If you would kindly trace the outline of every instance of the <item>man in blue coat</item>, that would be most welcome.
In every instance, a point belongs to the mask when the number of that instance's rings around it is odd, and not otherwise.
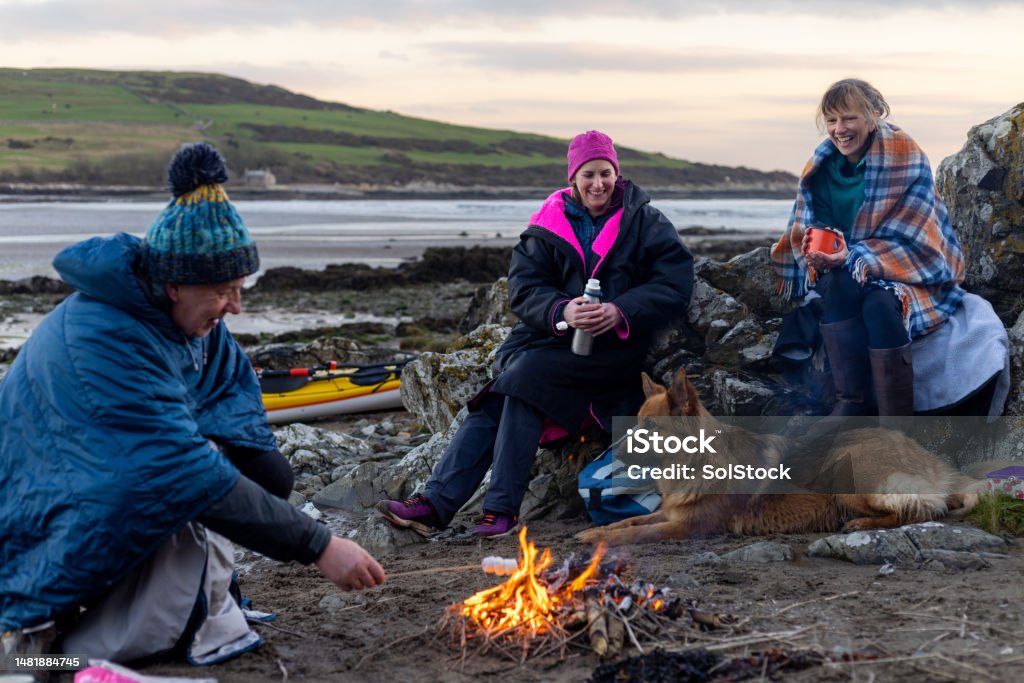
[[[57,272],[77,291],[48,315],[22,349],[0,386],[0,625],[6,649],[19,647],[19,638],[55,622],[75,621],[79,629],[109,611],[147,611],[132,601],[146,585],[161,582],[165,593],[184,583],[184,597],[169,596],[163,606],[181,605],[163,634],[134,636],[136,642],[111,646],[92,624],[75,641],[77,653],[126,660],[173,649],[202,664],[239,648],[218,651],[224,637],[196,632],[196,623],[214,622],[210,578],[230,571],[231,555],[221,536],[278,560],[314,563],[324,576],[344,589],[368,588],[385,580],[381,566],[357,544],[335,536],[285,501],[292,488],[292,474],[268,426],[253,368],[222,323],[225,314],[239,313],[243,279],[258,270],[258,250],[220,184],[228,178],[221,155],[206,143],[182,146],[169,168],[174,197],[141,240],[126,234],[94,238],[65,249],[53,261]],[[199,561],[190,565],[182,548],[191,548]]]

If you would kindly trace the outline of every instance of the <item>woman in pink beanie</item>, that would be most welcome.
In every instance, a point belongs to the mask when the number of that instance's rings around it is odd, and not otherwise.
[[[552,436],[578,436],[583,429],[595,425],[610,433],[612,415],[635,415],[643,399],[640,377],[651,338],[658,328],[685,314],[693,284],[693,260],[669,220],[650,204],[648,193],[620,176],[617,152],[609,135],[593,130],[578,135],[569,144],[567,174],[570,186],[553,192],[533,215],[513,252],[508,279],[510,306],[520,320],[497,353],[492,381],[469,402],[469,415],[453,438],[422,491],[405,500],[382,500],[378,508],[391,523],[429,535],[447,526],[493,468],[490,483],[483,502],[484,516],[472,533],[484,537],[505,535],[515,528],[538,444]],[[571,349],[574,330],[589,332],[594,338],[591,355],[576,355]],[[582,294],[589,279],[600,279],[602,302],[590,304]]]

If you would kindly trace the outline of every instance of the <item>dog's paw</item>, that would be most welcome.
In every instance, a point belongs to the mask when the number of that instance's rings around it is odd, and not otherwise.
[[[849,533],[857,531],[863,531],[877,528],[877,524],[869,517],[863,517],[848,521],[842,528],[840,533]]]
[[[575,535],[575,539],[583,543],[595,545],[600,542],[603,538],[602,530],[598,528],[592,528],[580,532]]]
[[[965,514],[978,505],[979,497],[977,493],[955,493],[950,495],[946,499],[947,507],[949,511],[961,511]]]

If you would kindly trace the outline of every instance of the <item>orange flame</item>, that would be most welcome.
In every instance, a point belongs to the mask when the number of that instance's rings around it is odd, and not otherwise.
[[[571,603],[577,595],[597,573],[599,564],[605,552],[605,544],[599,545],[586,569],[567,586],[552,595],[540,579],[552,562],[550,550],[546,549],[537,557],[538,551],[534,543],[527,540],[527,530],[524,526],[519,533],[520,553],[517,570],[502,584],[479,592],[463,602],[460,609],[461,614],[471,619],[488,632],[501,632],[520,627],[528,629],[534,634],[542,633],[549,629],[555,621],[555,615],[560,608]]]

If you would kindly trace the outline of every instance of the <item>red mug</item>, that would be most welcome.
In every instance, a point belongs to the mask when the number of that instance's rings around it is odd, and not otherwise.
[[[815,228],[809,228],[808,233],[810,239],[807,247],[807,251],[814,251],[829,254],[837,254],[845,248],[845,242],[841,233],[829,229]]]

